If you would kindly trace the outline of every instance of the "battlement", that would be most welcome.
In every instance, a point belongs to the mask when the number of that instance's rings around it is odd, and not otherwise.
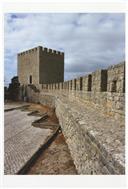
[[[113,115],[118,118],[120,118],[124,116],[125,108],[124,101],[125,103],[125,63],[124,61],[120,63],[119,64],[110,66],[106,69],[96,70],[96,71],[89,74],[81,77],[75,78],[71,80],[58,83],[54,83],[45,85],[43,83],[42,87],[42,91],[46,92],[57,93],[57,94],[61,93],[65,94],[68,93],[69,97],[73,98],[73,96],[78,99],[82,100],[86,102],[91,102],[97,106],[103,111],[108,114]]]
[[[124,93],[125,91],[125,62],[120,62],[122,63],[108,67],[108,69],[106,69],[96,70],[96,71],[84,76],[75,78],[71,80],[63,82],[60,86],[59,83],[53,83],[53,89],[63,89],[79,91],[79,90],[83,91],[102,92],[109,92]],[[49,84],[47,86],[49,89]],[[60,87],[55,87],[58,86]],[[46,87],[45,88],[46,90]]]
[[[51,49],[44,47],[39,46],[38,48],[42,51],[46,53],[53,54],[64,55],[64,52],[59,51]]]
[[[18,56],[21,56],[27,54],[32,53],[37,51],[37,47],[31,49],[18,53]]]
[[[34,48],[33,48],[26,51],[25,51],[18,53],[18,56],[27,55],[25,54],[36,52],[38,50],[40,50],[42,52],[55,55],[59,55],[64,56],[64,52],[59,51],[47,48],[45,47],[39,46]]]

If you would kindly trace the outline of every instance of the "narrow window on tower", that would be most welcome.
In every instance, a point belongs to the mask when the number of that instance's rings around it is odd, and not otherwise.
[[[29,83],[32,84],[32,75],[30,75],[29,79]]]

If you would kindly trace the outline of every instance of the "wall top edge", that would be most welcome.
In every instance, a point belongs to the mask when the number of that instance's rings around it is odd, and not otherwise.
[[[19,56],[34,52],[38,51],[42,51],[48,53],[62,55],[64,55],[64,52],[55,50],[53,49],[48,48],[40,46],[36,47],[35,47],[31,49],[21,52],[20,51],[17,55]]]

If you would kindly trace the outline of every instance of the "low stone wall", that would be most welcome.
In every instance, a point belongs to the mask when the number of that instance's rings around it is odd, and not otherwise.
[[[72,156],[74,161],[74,163],[79,174],[97,174],[95,175],[102,174],[122,174],[124,170],[121,170],[121,168],[116,170],[116,169],[112,164],[109,159],[109,154],[107,158],[107,151],[100,146],[98,148],[98,144],[96,141],[95,135],[93,135],[93,131],[89,132],[85,127],[87,123],[86,123],[82,121],[78,121],[78,119],[68,106],[66,107],[64,103],[58,99],[56,101],[56,114],[59,119],[60,124],[70,150]],[[113,163],[114,165],[114,160]]]
[[[52,93],[58,93],[68,94],[69,99],[70,98],[76,98],[73,100],[83,101],[83,103],[88,101],[90,105],[92,102],[94,106],[99,108],[99,112],[100,110],[106,114],[113,116],[117,119],[124,119],[125,113],[125,62],[121,63],[113,66],[111,66],[107,69],[103,70],[98,70],[94,72],[91,74],[68,81],[66,81],[62,83],[44,84],[42,86],[42,90],[40,91],[46,91]]]
[[[79,174],[124,174],[124,165],[123,165],[119,163],[120,161],[113,158],[111,153],[109,153],[109,150],[105,148],[103,144],[98,139],[95,134],[95,128],[93,131],[93,124],[97,124],[97,127],[99,123],[92,118],[92,122],[90,122],[85,118],[81,119],[81,117],[78,117],[78,113],[75,113],[76,110],[67,102],[62,100],[67,98],[65,94],[61,95],[45,93],[44,94],[42,93],[41,99],[43,99],[42,103],[46,105],[54,105],[56,110],[56,114],[58,118],[64,135],[69,148],[77,170]],[[87,125],[91,125],[91,130],[87,129],[90,127]],[[83,112],[78,112],[82,115]],[[89,116],[88,111],[87,114]],[[115,125],[116,129],[117,125]],[[101,130],[103,129],[101,126]],[[115,147],[116,149],[116,145],[115,143]],[[96,116],[95,119],[97,119]],[[91,118],[88,119],[91,120]],[[110,124],[111,126],[111,121]],[[113,153],[114,155],[114,150]]]
[[[77,91],[73,91],[68,93],[69,94],[68,96],[69,98],[79,102],[80,101],[87,104],[87,102],[89,106],[94,106],[92,107],[99,108],[97,109],[107,115],[111,116],[117,120],[119,119],[120,120],[125,119],[125,93],[120,93],[102,92],[93,92]],[[63,91],[62,93],[64,93]]]
[[[55,108],[55,96],[51,94],[50,96],[50,94],[46,94],[46,95],[43,93],[41,93],[39,97],[39,101],[41,104],[51,106],[49,107]]]
[[[106,167],[101,164],[103,163],[99,161],[99,154],[98,149],[93,143],[81,126],[80,122],[77,121],[77,117],[74,116],[70,111],[69,107],[65,107],[65,105],[58,99],[56,102],[56,112],[57,116],[59,119],[60,124],[70,150],[72,156],[74,161],[74,163],[79,174],[109,174],[109,172],[106,168]],[[104,170],[103,168],[104,166]]]

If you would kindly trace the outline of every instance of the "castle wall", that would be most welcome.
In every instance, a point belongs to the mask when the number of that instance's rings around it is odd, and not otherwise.
[[[90,74],[88,75],[83,77],[83,79],[82,86],[83,84],[82,89],[84,91],[91,91],[92,89],[92,75]]]
[[[107,115],[115,117],[117,119],[124,119],[125,113],[125,89],[124,91],[125,85],[124,87],[125,81],[125,71],[124,67],[125,67],[124,63],[122,63],[108,68],[108,70],[99,70],[88,75],[83,77],[76,78],[72,80],[58,83],[47,84],[43,84],[41,89],[39,90],[41,91],[59,94],[63,93],[63,95],[67,95],[67,97],[75,101],[82,101],[82,102],[94,107],[98,108],[99,111],[103,112]],[[116,87],[114,90],[113,81],[117,80],[116,81]]]
[[[114,158],[110,157],[112,156],[114,157],[115,151],[115,149],[119,148],[119,142],[117,145],[114,139],[114,146],[112,150],[112,155],[109,150],[112,143],[111,139],[110,138],[116,138],[118,141],[123,140],[117,135],[115,135],[119,132],[114,132],[114,136],[108,136],[108,135],[105,131],[104,124],[108,127],[110,127],[111,131],[117,129],[115,128],[119,128],[115,120],[114,125],[114,129],[112,127],[111,122],[108,117],[108,121],[107,125],[105,120],[101,125],[100,120],[100,118],[98,121],[98,116],[96,116],[97,112],[93,115],[86,111],[80,107],[80,110],[77,106],[77,104],[74,100],[74,104],[72,107],[70,103],[66,102],[65,103],[64,97],[58,96],[57,95],[54,99],[55,103],[56,114],[59,120],[62,130],[74,161],[74,163],[79,174],[90,174],[88,175],[94,174],[98,175],[103,174],[124,174],[125,172],[124,164],[121,162],[123,158],[121,160],[122,155],[120,152],[120,156],[117,161],[116,158]],[[98,139],[98,135],[101,136],[103,135],[103,140]],[[109,145],[105,144],[103,141],[108,141]],[[121,151],[125,150],[124,149],[124,146],[122,145]],[[123,131],[120,128],[120,132],[122,131],[122,138],[123,136]],[[98,127],[100,128],[98,131]]]
[[[43,84],[40,93],[34,93],[33,91],[29,91],[29,101],[36,102],[54,107],[61,127],[72,156],[77,170],[79,174],[125,174],[124,159],[124,145],[125,105],[125,92],[124,88],[125,80],[125,65],[126,64],[123,63],[110,67],[106,70],[99,70],[89,75],[64,82],[49,84]]]
[[[108,174],[106,175],[113,174],[124,174],[125,172],[124,164],[122,162],[122,153],[116,160],[116,153],[114,157],[114,149],[118,149],[119,141],[121,140],[117,134],[115,133],[110,121],[112,120],[108,117],[107,120],[108,121],[107,126],[108,128],[109,126],[114,135],[111,138],[116,138],[118,143],[117,145],[114,139],[114,146],[112,150],[112,155],[109,151],[109,147],[100,140],[98,139],[98,135],[105,137],[104,141],[112,142],[105,132],[102,124],[106,124],[106,120],[100,124],[101,120],[96,117],[97,113],[95,115],[90,115],[88,111],[86,111],[80,106],[80,111],[78,107],[77,107],[79,103],[76,95],[73,99],[71,95],[67,96],[69,95],[63,92],[65,91],[54,93],[54,90],[51,94],[47,89],[47,91],[43,91],[39,94],[31,94],[33,99],[30,99],[34,102],[39,102],[42,104],[50,106],[55,108],[57,116],[67,143],[69,148],[77,170],[79,174]],[[118,123],[115,119],[114,124],[114,128],[118,129]],[[73,105],[70,104],[67,97],[71,98]],[[84,100],[85,106],[89,107],[92,104],[86,104]],[[93,104],[93,108],[98,113],[98,111]],[[102,93],[94,93],[98,96]],[[102,102],[103,96],[99,96]],[[91,93],[92,92],[88,92],[89,98]],[[123,121],[120,127],[123,127]],[[100,130],[100,132],[97,131],[98,127]],[[120,128],[119,132],[123,132]],[[103,93],[105,96],[106,98],[106,93]],[[120,149],[123,151],[124,147]]]
[[[107,87],[107,91],[109,92],[113,92],[124,93],[125,91],[125,64],[117,64],[119,65],[111,66],[108,68],[108,76]]]
[[[113,66],[111,66],[109,67],[107,72],[108,76],[107,85],[107,108],[110,113],[111,111],[111,114],[115,114],[118,119],[118,115],[122,116],[123,115],[125,114],[125,63],[121,63]]]
[[[95,107],[99,108],[99,110],[111,116],[113,116],[118,119],[124,119],[125,111],[125,82],[125,65],[124,63],[120,63],[120,64],[109,67],[107,70],[98,70],[94,72],[91,74],[68,81],[63,82],[59,83],[61,84],[55,83],[52,84],[53,88],[49,89],[49,87],[48,86],[47,91],[54,93],[55,92],[58,94],[62,92],[68,95],[68,98],[85,102],[91,105],[91,104]],[[113,89],[113,81],[115,81],[116,79],[116,90]]]
[[[92,73],[92,91],[98,92],[107,91],[107,70],[98,70]]]

